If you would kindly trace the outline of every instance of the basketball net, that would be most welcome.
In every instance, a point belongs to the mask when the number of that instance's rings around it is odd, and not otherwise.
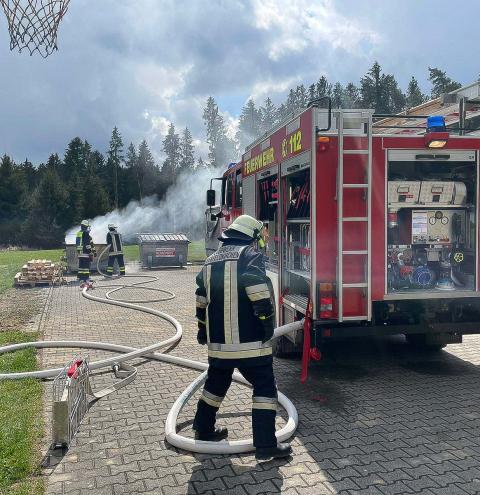
[[[44,59],[57,50],[57,31],[59,24],[66,12],[70,0],[0,0],[2,6],[8,21],[8,28],[10,36],[10,50],[18,48],[20,52],[25,48],[29,51],[31,56],[36,50]]]

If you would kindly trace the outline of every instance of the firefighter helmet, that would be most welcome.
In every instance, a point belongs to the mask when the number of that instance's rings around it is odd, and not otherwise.
[[[241,215],[234,220],[227,230],[234,230],[242,233],[255,240],[260,239],[263,226],[262,222],[248,215]]]
[[[114,230],[118,227],[114,224],[108,224],[108,229],[110,230]]]
[[[80,225],[83,227],[87,228],[90,227],[89,221],[87,220],[82,220]]]

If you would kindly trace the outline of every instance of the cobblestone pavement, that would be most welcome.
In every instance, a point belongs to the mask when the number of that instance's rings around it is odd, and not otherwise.
[[[48,494],[195,494],[347,494],[480,494],[480,337],[466,337],[463,345],[449,345],[446,351],[430,355],[411,352],[402,339],[370,340],[331,345],[321,362],[312,365],[308,382],[304,387],[299,382],[300,360],[276,360],[276,372],[279,388],[291,398],[298,409],[300,424],[293,441],[294,457],[289,461],[274,461],[258,464],[252,455],[228,456],[193,455],[170,447],[164,442],[164,422],[171,404],[198,373],[162,363],[139,361],[139,373],[134,383],[92,406],[71,448],[58,464],[47,469]],[[46,339],[78,339],[106,341],[141,347],[171,334],[170,326],[149,315],[89,301],[81,297],[78,286],[51,288],[42,325]],[[152,305],[177,317],[184,326],[184,338],[173,354],[206,360],[206,349],[196,345],[193,295],[195,268],[154,272],[160,279],[156,285],[177,292],[176,300]],[[232,439],[250,434],[250,391],[234,384],[221,410],[220,423],[228,425]],[[42,356],[44,366],[61,365],[66,359],[66,351],[48,349]],[[195,399],[179,419],[181,430],[190,435]],[[101,373],[94,376],[95,389],[112,382],[111,373]],[[146,291],[124,290],[120,297],[152,296]],[[48,421],[51,385],[45,389]],[[106,354],[91,352],[91,360]]]

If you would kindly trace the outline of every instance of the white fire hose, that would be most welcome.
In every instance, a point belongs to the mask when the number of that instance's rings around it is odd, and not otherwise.
[[[122,364],[133,359],[142,357],[202,371],[203,373],[188,386],[176,400],[168,414],[165,424],[166,441],[172,445],[188,451],[212,454],[232,454],[254,451],[252,439],[213,442],[201,441],[182,436],[176,432],[177,419],[187,402],[206,381],[208,365],[209,364],[158,352],[161,348],[168,348],[177,345],[182,337],[182,326],[176,319],[164,312],[122,300],[111,298],[111,294],[126,288],[135,288],[151,290],[167,294],[167,297],[144,301],[134,301],[135,303],[164,301],[174,298],[175,294],[167,290],[141,286],[140,285],[157,281],[157,277],[146,275],[127,275],[123,277],[147,278],[151,280],[135,283],[104,286],[99,287],[114,287],[107,291],[104,298],[88,294],[88,287],[83,288],[82,295],[93,301],[122,307],[154,315],[172,324],[176,333],[170,338],[140,349],[132,347],[102,342],[69,340],[28,342],[0,347],[0,354],[28,348],[80,348],[100,350],[121,353],[109,358],[90,363],[90,371],[112,366],[115,370],[121,369]],[[298,414],[292,402],[282,393],[278,391],[278,401],[288,414],[287,424],[275,433],[279,442],[292,436],[298,426]],[[64,368],[56,368],[37,371],[0,374],[0,379],[44,378],[55,378]],[[294,331],[303,329],[303,320],[276,328],[272,340]],[[232,377],[237,382],[250,386],[240,373],[235,372]],[[109,247],[108,245],[98,257],[98,261]],[[97,260],[97,267],[100,274],[105,275],[99,269]]]

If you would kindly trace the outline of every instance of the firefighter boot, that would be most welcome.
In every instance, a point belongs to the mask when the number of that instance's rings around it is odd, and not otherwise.
[[[255,457],[258,460],[267,460],[271,459],[289,457],[292,453],[292,449],[290,445],[286,443],[278,443],[276,447],[270,447],[256,448]]]
[[[206,433],[195,431],[195,438],[196,440],[207,441],[214,441],[214,442],[222,440],[227,438],[228,436],[228,429],[226,428],[218,428],[213,431],[208,433]]]

